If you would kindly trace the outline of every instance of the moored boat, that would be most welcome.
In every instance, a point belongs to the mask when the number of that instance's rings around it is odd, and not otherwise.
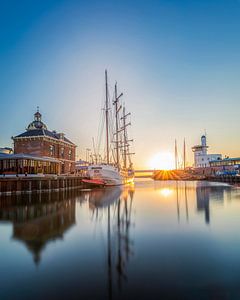
[[[129,148],[130,144],[133,140],[128,140],[127,127],[132,124],[126,120],[130,115],[130,113],[125,114],[125,106],[120,103],[120,99],[123,94],[117,95],[117,84],[115,84],[115,92],[113,104],[114,108],[114,115],[112,119],[116,120],[113,124],[110,121],[110,112],[111,110],[109,98],[108,85],[107,71],[105,71],[105,97],[105,105],[104,109],[105,113],[105,120],[106,143],[105,147],[106,151],[105,160],[104,162],[98,162],[96,159],[94,164],[89,165],[88,169],[88,173],[90,180],[102,180],[106,186],[113,186],[125,184],[133,182],[134,178],[134,174],[133,165],[131,159],[131,155],[135,153],[130,153]],[[111,128],[114,132],[111,136],[110,125],[112,125],[115,128]],[[95,154],[95,158],[100,156]],[[113,142],[109,143],[111,139]],[[120,112],[122,113],[120,117]],[[111,149],[111,144],[113,146]]]

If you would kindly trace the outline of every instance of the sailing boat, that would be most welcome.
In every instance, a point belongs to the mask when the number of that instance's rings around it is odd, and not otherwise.
[[[133,140],[128,140],[127,129],[128,126],[131,125],[129,121],[127,124],[127,119],[130,115],[130,113],[126,114],[125,109],[119,102],[120,99],[123,94],[121,93],[118,97],[117,90],[117,84],[115,84],[115,91],[113,105],[115,107],[114,111],[115,127],[115,131],[112,137],[110,135],[110,108],[108,86],[108,81],[107,70],[105,70],[105,109],[104,107],[105,115],[106,146],[106,162],[102,163],[98,163],[96,158],[95,164],[89,165],[88,170],[89,177],[92,182],[96,182],[96,184],[110,186],[120,185],[129,183],[134,181],[134,173],[133,166],[131,160],[131,155],[135,153],[130,153],[129,148],[129,144]],[[114,146],[112,151],[113,161],[110,160],[110,140],[113,136],[115,141],[111,142]],[[120,118],[120,113],[122,110],[122,115]],[[97,155],[94,156],[98,157]]]

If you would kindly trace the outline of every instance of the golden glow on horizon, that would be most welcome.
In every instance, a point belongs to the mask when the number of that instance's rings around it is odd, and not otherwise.
[[[172,153],[168,152],[163,153],[161,152],[157,154],[150,160],[150,161],[149,165],[151,169],[162,170],[170,170],[174,169],[175,165],[174,157]]]

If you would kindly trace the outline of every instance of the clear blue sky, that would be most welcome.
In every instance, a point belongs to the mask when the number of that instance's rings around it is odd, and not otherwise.
[[[84,155],[86,147],[91,147],[91,137],[96,135],[100,108],[103,95],[104,69],[108,68],[112,84],[117,80],[132,114],[132,134],[135,140],[136,166],[145,167],[153,154],[173,150],[174,139],[178,138],[180,146],[185,135],[188,148],[188,160],[192,161],[190,146],[199,142],[200,137],[206,128],[211,152],[218,152],[233,156],[240,156],[239,126],[240,96],[239,90],[240,66],[240,1],[236,0],[152,0],[90,1],[58,0],[2,1],[0,11],[0,146],[11,145],[10,137],[23,131],[32,118],[33,113],[38,105],[49,128],[65,132],[78,146],[78,154]]]

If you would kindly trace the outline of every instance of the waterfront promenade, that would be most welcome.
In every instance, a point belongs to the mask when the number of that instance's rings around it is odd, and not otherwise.
[[[0,195],[7,195],[22,194],[33,193],[50,192],[74,189],[78,188],[83,189],[89,188],[89,185],[83,182],[82,183],[83,176],[70,175],[66,176],[48,175],[50,176],[32,176],[10,177],[0,177]],[[161,181],[189,181],[193,180],[196,181],[203,180],[213,182],[223,182],[231,184],[240,184],[240,176],[224,175],[220,176],[212,175],[207,176],[194,174],[182,170],[162,171],[152,171],[152,173],[148,170],[145,172],[142,170],[136,172],[135,177],[136,179],[145,178],[150,178],[154,180]]]

